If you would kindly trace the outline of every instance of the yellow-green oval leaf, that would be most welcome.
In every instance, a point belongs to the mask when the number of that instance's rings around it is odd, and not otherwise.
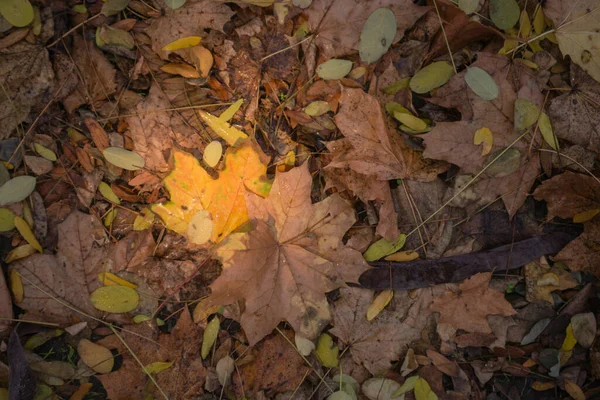
[[[101,272],[97,277],[104,286],[113,286],[117,285],[129,287],[134,289],[138,286],[110,272]]]
[[[29,0],[0,0],[0,14],[12,25],[16,27],[23,27],[29,25],[33,21],[34,15],[34,10]]]
[[[436,394],[431,390],[430,386],[426,380],[420,377],[415,381],[414,394],[416,400],[437,400],[438,398]]]
[[[206,328],[203,334],[203,339],[201,349],[201,355],[202,359],[206,359],[208,355],[218,336],[219,331],[220,327],[220,320],[216,315],[209,323]]]
[[[467,14],[471,14],[475,12],[479,6],[479,0],[458,0],[458,6],[461,10]]]
[[[129,312],[137,308],[139,301],[139,295],[134,289],[124,286],[105,286],[97,289],[91,294],[90,299],[91,302],[94,307],[99,310],[111,313],[124,313]]]
[[[193,47],[199,44],[201,40],[201,36],[189,36],[187,37],[181,38],[170,43],[166,45],[161,49],[164,51],[174,51]]]
[[[218,141],[213,141],[207,145],[203,154],[203,159],[206,164],[212,168],[214,168],[219,162],[222,156],[223,151],[222,144]]]
[[[406,234],[400,234],[395,242],[390,241],[384,238],[381,239],[371,245],[363,254],[364,259],[369,262],[375,261],[386,256],[396,252],[401,249],[404,245],[406,240]]]
[[[23,238],[33,247],[39,252],[42,253],[43,249],[33,233],[28,223],[22,218],[16,215],[14,219],[14,224],[17,229]]]
[[[7,264],[12,262],[29,256],[36,253],[36,249],[30,244],[24,244],[26,245],[19,246],[9,252],[7,256],[5,261]]]
[[[77,347],[77,351],[82,361],[89,367],[98,373],[106,374],[112,371],[114,364],[114,358],[112,352],[107,348],[92,342],[86,339],[81,339]]]
[[[513,28],[519,19],[520,17],[520,9],[518,3],[514,0],[490,0],[489,11],[490,9],[490,18],[495,25],[500,29],[505,30]]]
[[[122,148],[116,147],[109,147],[103,150],[103,154],[106,160],[112,164],[123,169],[134,171],[144,167],[145,165],[144,160],[138,153],[126,150]]]
[[[6,208],[0,208],[0,232],[4,232],[12,230],[15,227],[14,222],[15,215],[12,211]]]
[[[42,157],[48,160],[53,162],[57,160],[57,157],[55,153],[51,150],[38,143],[34,143],[34,148],[37,153]]]
[[[133,229],[136,231],[144,230],[149,228],[153,225],[155,217],[154,213],[148,208],[144,208],[144,209],[140,211],[140,214],[136,216],[133,225]]]
[[[553,149],[557,151],[559,150],[559,145],[557,139],[554,134],[550,119],[546,113],[542,112],[539,119],[538,123],[539,129],[545,142]]]
[[[218,118],[224,122],[228,122],[235,114],[240,108],[243,104],[243,99],[238,99],[238,100],[229,106]]]
[[[364,25],[360,36],[359,49],[360,60],[368,64],[372,63],[380,59],[389,49],[396,34],[397,26],[396,18],[393,12],[387,8],[378,8],[371,13]]]
[[[111,186],[104,182],[100,182],[98,186],[98,190],[102,195],[104,198],[115,204],[121,204],[119,199],[112,189]]]
[[[514,107],[514,124],[515,128],[519,131],[523,130],[531,126],[538,120],[539,114],[539,108],[535,104],[528,100],[524,99],[516,99]]]
[[[453,67],[447,62],[443,61],[434,62],[420,70],[414,75],[410,81],[409,85],[412,91],[416,93],[422,94],[426,93],[447,83],[454,73]]]
[[[476,67],[470,67],[465,74],[465,80],[468,86],[480,97],[485,100],[493,100],[497,98],[499,93],[499,88],[491,76],[483,69]]]
[[[325,333],[324,333],[319,337],[316,348],[315,353],[317,357],[323,366],[329,368],[337,367],[339,362],[338,358],[339,348],[334,344],[331,336]]]
[[[315,101],[310,103],[304,110],[305,113],[310,116],[319,116],[324,114],[329,111],[331,107],[329,103],[325,101],[319,100],[320,101]]]
[[[427,124],[421,119],[410,114],[399,112],[394,112],[394,117],[409,128],[415,131],[422,131],[427,128]]]
[[[36,185],[36,178],[31,176],[20,176],[10,180],[0,187],[0,206],[2,206],[22,201],[32,193]]]
[[[366,316],[368,321],[373,320],[390,302],[392,300],[394,291],[392,290],[384,290],[375,298],[367,310]]]
[[[156,374],[161,372],[171,367],[174,363],[174,361],[170,361],[172,362],[155,362],[151,363],[144,367],[145,371],[150,374],[154,373]]]
[[[319,76],[321,78],[325,80],[333,80],[340,79],[344,77],[351,71],[352,67],[352,62],[347,60],[335,59],[331,59],[321,64],[316,68],[316,72]]]

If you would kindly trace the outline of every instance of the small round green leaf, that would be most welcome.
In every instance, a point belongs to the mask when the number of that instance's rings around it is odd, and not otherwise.
[[[125,313],[133,310],[138,307],[139,299],[139,295],[135,290],[129,287],[115,285],[117,286],[108,286],[100,287],[90,294],[90,301],[95,308],[102,311],[113,313]]]
[[[10,210],[6,208],[0,208],[0,232],[4,232],[12,230],[14,227],[14,221],[15,217],[14,213]]]
[[[412,78],[409,85],[412,91],[416,93],[423,94],[428,92],[445,84],[452,76],[454,72],[453,67],[448,62],[442,61],[434,62],[417,72]]]
[[[102,195],[105,198],[111,202],[115,204],[120,204],[120,200],[119,198],[114,192],[111,187],[111,186],[104,182],[100,182],[98,186],[98,190]]]
[[[124,169],[134,171],[144,167],[145,163],[144,160],[138,153],[130,151],[117,147],[108,147],[102,152],[107,161],[116,166]]]
[[[340,79],[344,77],[351,71],[352,67],[352,62],[347,60],[331,59],[321,64],[316,68],[316,72],[322,79],[327,80],[333,80]]]
[[[36,178],[31,176],[20,176],[10,180],[0,187],[0,206],[15,203],[23,200],[31,194],[35,188],[36,184]]]
[[[501,29],[506,30],[513,28],[520,18],[520,9],[518,3],[514,0],[490,0],[489,11],[490,9],[490,18],[497,27]]]
[[[470,67],[465,74],[465,80],[468,86],[480,97],[485,100],[493,100],[497,98],[499,93],[499,88],[491,76],[483,69],[476,67]]]
[[[479,5],[479,0],[458,0],[458,6],[461,10],[467,14],[471,14],[475,12],[477,9]]]
[[[23,27],[29,25],[33,21],[34,15],[34,11],[32,6],[28,0],[0,0],[0,14],[12,25],[16,27]]]
[[[393,12],[387,8],[378,8],[371,13],[364,25],[360,36],[359,49],[359,54],[362,61],[368,64],[375,62],[381,58],[386,53],[390,47],[396,34],[397,26],[396,18]]]
[[[538,120],[539,114],[539,108],[535,104],[528,100],[524,99],[516,99],[514,107],[514,122],[515,128],[519,131],[523,130],[531,126]]]

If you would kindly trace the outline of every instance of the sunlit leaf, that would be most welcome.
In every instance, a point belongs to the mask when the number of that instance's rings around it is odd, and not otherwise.
[[[189,241],[194,244],[201,245],[207,243],[210,239],[212,235],[214,225],[209,212],[205,210],[200,210],[192,217],[188,225],[187,236]]]
[[[223,150],[222,144],[218,141],[213,141],[207,145],[204,151],[203,156],[203,160],[209,167],[214,168],[218,164],[222,156]]]
[[[389,304],[393,297],[394,291],[392,290],[385,290],[380,293],[375,298],[367,310],[366,316],[368,321],[372,320]]]
[[[29,0],[0,0],[0,14],[12,25],[16,27],[23,27],[29,25],[33,21],[34,15],[34,10]]]
[[[230,125],[225,121],[202,110],[198,110],[198,114],[209,127],[220,137],[224,140],[231,146],[235,146],[238,140],[242,140],[248,137],[245,133]]]
[[[125,313],[133,310],[138,307],[139,299],[139,295],[135,290],[129,287],[116,285],[118,286],[104,286],[97,289],[91,293],[90,300],[94,307],[99,310],[111,313]]]
[[[108,147],[102,152],[107,161],[116,166],[127,170],[134,171],[144,167],[145,163],[144,160],[138,153],[126,150],[122,148],[116,147]]]
[[[318,340],[316,348],[315,353],[318,359],[324,367],[329,368],[337,367],[339,362],[338,358],[339,348],[334,344],[331,336],[326,333],[322,333]]]
[[[14,222],[15,215],[12,211],[6,208],[0,208],[0,232],[6,232],[11,230],[15,227]]]
[[[201,355],[202,359],[206,359],[218,336],[219,331],[220,327],[220,320],[216,315],[209,323],[204,331],[201,349]]]
[[[319,76],[321,78],[325,80],[333,80],[340,79],[344,77],[351,71],[352,67],[352,62],[347,60],[335,59],[331,59],[321,64],[316,68],[316,72]]]
[[[41,245],[36,238],[31,229],[28,223],[22,218],[16,215],[14,219],[14,224],[16,228],[24,239],[39,252],[42,253],[43,249]]]
[[[36,178],[31,176],[19,176],[10,180],[0,187],[0,206],[6,205],[22,201],[32,193],[36,185]]]
[[[520,9],[518,3],[514,0],[490,0],[490,18],[495,25],[500,29],[506,30],[515,26],[520,17]]]
[[[224,122],[228,122],[235,114],[240,108],[243,104],[243,98],[240,98],[235,102],[228,107],[218,118]]]
[[[478,145],[482,144],[482,149],[481,156],[488,155],[492,148],[493,144],[493,134],[489,128],[484,127],[479,129],[475,132],[473,144]]]
[[[85,364],[96,372],[106,374],[112,371],[114,364],[114,358],[111,351],[105,347],[92,342],[86,339],[81,339],[77,347],[77,351],[81,359]]]
[[[97,277],[104,286],[113,286],[117,285],[129,287],[133,289],[137,289],[137,285],[134,284],[110,272],[101,272]]]
[[[430,91],[443,85],[451,78],[454,72],[453,68],[447,61],[438,61],[430,64],[417,72],[410,81],[409,85],[412,91],[416,93],[422,94],[430,92]]]
[[[396,252],[401,249],[404,245],[406,240],[406,234],[400,234],[395,242],[390,241],[384,238],[381,239],[371,245],[363,254],[364,259],[369,262],[379,260],[379,259]]]
[[[483,69],[476,67],[470,67],[465,74],[465,80],[468,86],[480,97],[485,100],[493,100],[497,98],[499,93],[499,88],[491,76]]]
[[[364,25],[360,36],[359,49],[359,55],[362,62],[369,64],[378,60],[387,52],[391,45],[396,34],[397,26],[396,18],[393,12],[387,8],[378,8],[371,13]]]

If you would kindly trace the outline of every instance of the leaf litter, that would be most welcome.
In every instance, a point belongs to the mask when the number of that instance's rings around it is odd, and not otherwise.
[[[11,0],[0,5],[0,81],[4,95],[0,115],[0,225],[4,263],[0,289],[0,395],[81,398],[86,395],[115,399],[222,397],[231,398],[472,398],[475,386],[484,396],[535,397],[542,393],[575,398],[594,397],[600,373],[596,306],[600,238],[599,120],[598,1],[394,1],[337,0],[221,2],[181,0],[149,3],[129,0],[74,4]]]

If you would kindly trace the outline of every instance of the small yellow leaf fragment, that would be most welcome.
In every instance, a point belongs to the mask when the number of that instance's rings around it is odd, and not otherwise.
[[[392,290],[385,290],[380,293],[377,296],[373,301],[369,307],[366,314],[367,320],[370,321],[374,319],[390,302],[392,300],[394,291]]]
[[[125,313],[133,310],[138,307],[139,299],[139,295],[135,290],[129,287],[116,285],[118,286],[106,286],[96,289],[90,296],[90,301],[95,308],[99,310],[111,313]]]
[[[328,368],[337,367],[339,362],[338,358],[339,348],[334,344],[331,336],[325,333],[324,333],[319,337],[316,348],[315,353],[317,357],[323,366]]]
[[[418,379],[422,379],[418,376],[413,376],[408,378],[407,378],[400,388],[399,388],[393,393],[392,398],[395,398],[400,396],[415,389],[415,386]]]
[[[543,33],[545,28],[545,20],[541,4],[537,4],[534,14],[533,21],[533,28],[536,35],[539,35]]]
[[[411,261],[415,260],[419,258],[419,256],[418,252],[411,250],[408,250],[404,251],[400,251],[386,257],[385,258],[386,261],[405,262]]]
[[[222,144],[218,141],[213,141],[207,145],[203,154],[203,160],[209,167],[214,168],[219,162],[222,156],[223,150]]]
[[[37,251],[33,246],[29,244],[24,244],[26,245],[19,246],[9,252],[6,258],[5,262],[8,263],[27,257],[33,254]]]
[[[67,133],[69,137],[74,143],[78,143],[80,141],[87,139],[85,136],[78,131],[73,128],[69,128],[71,127],[67,128]]]
[[[77,351],[82,361],[90,368],[99,373],[106,374],[112,371],[114,364],[114,358],[111,351],[105,347],[92,342],[86,339],[81,339],[77,347]]]
[[[162,50],[168,52],[189,48],[196,46],[200,43],[202,37],[196,36],[189,36],[187,37],[181,38],[170,43],[163,47]]]
[[[585,400],[586,396],[583,391],[576,383],[568,379],[564,381],[565,389],[574,400]]]
[[[9,276],[11,292],[12,291],[15,304],[18,304],[22,302],[24,297],[24,289],[22,281],[21,276],[16,270],[11,270]]]
[[[438,398],[436,394],[432,391],[430,386],[426,380],[420,377],[415,381],[414,394],[416,400],[437,400]]]
[[[427,128],[427,123],[421,119],[412,115],[406,113],[398,112],[394,112],[394,117],[409,128],[416,131],[421,131]]]
[[[576,223],[581,223],[586,222],[592,219],[597,215],[600,213],[600,209],[594,209],[585,211],[577,213],[573,217],[573,222]]]
[[[151,320],[152,318],[149,316],[141,314],[140,314],[133,316],[133,322],[137,324],[147,321]]]
[[[102,195],[104,198],[115,204],[121,204],[120,200],[116,194],[114,192],[111,187],[111,186],[104,182],[100,182],[98,186],[98,190]]]
[[[198,114],[207,125],[220,137],[227,142],[230,146],[235,146],[238,141],[245,139],[249,136],[237,129],[231,126],[226,122],[202,110],[198,110]]]
[[[145,208],[139,212],[141,213],[136,216],[133,224],[133,228],[135,231],[139,231],[147,229],[151,227],[154,223],[155,215],[149,208]]]
[[[238,100],[229,106],[218,118],[224,122],[228,122],[235,114],[240,108],[243,104],[243,99],[238,99]]]
[[[179,75],[185,78],[200,78],[200,75],[197,70],[193,67],[187,64],[175,63],[168,63],[159,68],[164,72],[175,75]]]
[[[474,144],[477,145],[482,144],[482,151],[481,155],[484,156],[490,153],[492,149],[493,145],[493,132],[488,128],[484,127],[479,129],[475,132],[474,139]]]
[[[207,243],[210,239],[212,235],[213,229],[213,222],[209,212],[205,210],[201,210],[194,215],[190,221],[188,225],[187,236],[191,243],[195,244],[200,245]]]
[[[219,331],[220,327],[220,320],[216,315],[209,323],[206,328],[203,334],[203,339],[201,349],[201,355],[202,359],[206,359],[218,336]]]
[[[290,170],[290,169],[294,167],[296,160],[295,154],[293,150],[290,150],[286,155],[284,159],[279,164],[276,169],[281,172],[285,172]]]
[[[15,226],[21,235],[27,242],[39,252],[41,253],[43,252],[43,248],[37,240],[30,227],[24,219],[16,215],[14,221]]]
[[[34,143],[34,148],[37,153],[42,157],[48,160],[53,162],[57,160],[57,156],[56,155],[53,151],[38,143]]]
[[[570,323],[567,328],[566,331],[566,336],[564,340],[560,350],[564,352],[571,352],[577,343],[577,341],[574,335],[572,324]]]
[[[174,361],[168,362],[162,362],[159,361],[151,363],[144,367],[146,373],[151,374],[157,374],[171,367],[174,363]]]
[[[103,272],[98,275],[98,278],[104,286],[113,286],[117,285],[129,287],[133,289],[137,289],[137,285],[129,282],[110,272]]]
[[[551,389],[555,387],[555,383],[550,381],[546,382],[538,381],[536,381],[531,384],[531,388],[537,391],[545,391]]]

